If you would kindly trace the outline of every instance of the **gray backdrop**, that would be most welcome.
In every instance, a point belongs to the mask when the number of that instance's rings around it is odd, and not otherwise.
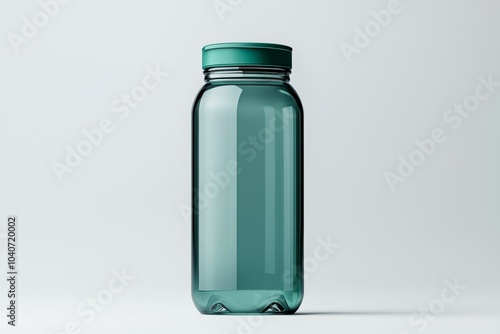
[[[1,268],[5,268],[7,215],[19,216],[19,327],[6,326],[7,280],[1,279],[1,333],[96,333],[136,333],[153,332],[186,333],[266,333],[320,330],[331,332],[423,333],[499,331],[500,271],[500,176],[499,124],[500,88],[499,1],[469,1],[391,0],[335,1],[235,0],[157,1],[1,0],[0,5],[0,228]],[[201,46],[222,41],[260,41],[286,44],[294,47],[292,82],[305,106],[305,220],[306,292],[299,316],[255,317],[202,316],[195,310],[190,297],[190,232],[188,207],[190,203],[190,107],[202,83]]]

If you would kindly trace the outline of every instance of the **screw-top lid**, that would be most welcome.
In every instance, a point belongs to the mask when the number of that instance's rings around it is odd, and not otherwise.
[[[276,67],[288,69],[292,69],[292,48],[284,45],[267,43],[256,43],[235,42],[231,43],[221,43],[206,45],[202,50],[202,68],[205,69],[216,67],[251,66],[255,66]]]

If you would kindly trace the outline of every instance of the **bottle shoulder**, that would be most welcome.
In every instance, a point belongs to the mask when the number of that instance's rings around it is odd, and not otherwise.
[[[303,108],[299,97],[293,86],[286,82],[282,82],[279,84],[266,84],[258,82],[254,83],[240,83],[236,82],[232,83],[228,82],[223,84],[206,83],[199,91],[193,105],[194,110],[200,109],[200,107],[207,106],[220,105],[222,101],[232,101],[234,105],[246,105],[251,102],[254,105],[269,105],[278,107],[285,105],[292,105],[301,113]]]

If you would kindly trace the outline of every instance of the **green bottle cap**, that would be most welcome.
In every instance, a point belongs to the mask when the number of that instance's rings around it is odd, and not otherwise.
[[[292,52],[292,48],[284,45],[267,43],[256,43],[235,42],[231,43],[221,43],[206,45],[202,50],[202,68],[205,69],[216,67],[258,66],[283,68],[288,69],[292,69],[292,62],[291,58]]]

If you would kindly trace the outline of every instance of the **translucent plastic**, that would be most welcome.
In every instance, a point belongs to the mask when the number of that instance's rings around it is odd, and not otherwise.
[[[253,76],[242,72],[234,78],[211,80],[203,87],[195,101],[193,109],[193,203],[192,246],[192,298],[200,313],[295,313],[303,299],[303,144],[303,117],[301,103],[295,91],[287,82],[287,76],[266,78],[266,72],[252,71]]]

